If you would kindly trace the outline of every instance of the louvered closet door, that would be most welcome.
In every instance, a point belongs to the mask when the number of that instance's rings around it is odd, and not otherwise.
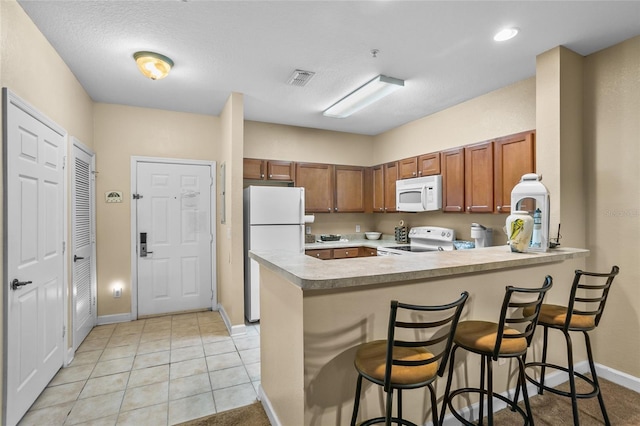
[[[94,201],[94,176],[92,172],[94,157],[90,150],[75,142],[74,147],[74,178],[72,192],[73,208],[73,243],[72,247],[73,265],[73,345],[76,350],[96,323],[96,288],[95,279],[93,213]]]

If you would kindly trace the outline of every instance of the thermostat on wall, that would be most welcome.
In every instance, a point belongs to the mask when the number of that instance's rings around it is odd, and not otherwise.
[[[105,199],[106,203],[122,203],[123,196],[121,191],[107,191],[105,194]]]

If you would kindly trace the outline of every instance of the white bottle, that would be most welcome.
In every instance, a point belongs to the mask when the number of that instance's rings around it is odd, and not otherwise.
[[[533,217],[534,221],[533,232],[531,241],[530,246],[533,247],[537,247],[537,248],[541,247],[541,234],[542,222],[541,211],[538,207],[534,213]]]

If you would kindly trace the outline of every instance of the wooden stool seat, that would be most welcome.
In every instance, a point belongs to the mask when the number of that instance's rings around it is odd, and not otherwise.
[[[373,381],[378,380],[381,384],[384,380],[385,376],[387,349],[387,340],[378,340],[361,345],[358,349],[355,356],[355,366],[358,372]],[[426,382],[434,378],[438,371],[438,363],[434,362],[429,364],[413,366],[393,365],[391,371],[391,383],[406,385],[422,383]],[[393,347],[393,359],[405,361],[422,361],[430,359],[435,356],[423,347]]]
[[[493,322],[471,320],[460,322],[456,331],[454,342],[465,349],[477,352],[482,352],[492,354],[496,345],[498,329],[498,324]],[[515,338],[503,338],[500,347],[499,354],[503,355],[508,354],[521,353],[527,349],[527,340],[523,337]],[[518,330],[505,326],[503,334],[507,335],[521,334]]]
[[[538,325],[555,326],[564,327],[567,320],[568,312],[568,307],[564,306],[547,304],[542,304]],[[572,314],[569,326],[570,329],[582,329],[589,330],[595,328],[595,315],[588,315]],[[528,315],[527,310],[525,310],[525,315]]]

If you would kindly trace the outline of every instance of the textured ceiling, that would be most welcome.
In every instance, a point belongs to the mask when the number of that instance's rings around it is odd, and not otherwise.
[[[352,1],[155,1],[17,0],[67,64],[94,101],[213,115],[219,115],[231,91],[244,94],[245,119],[251,120],[374,135],[534,75],[536,55],[562,44],[584,56],[640,34],[640,2],[636,1]],[[321,116],[323,110],[379,73],[405,80],[405,88],[348,118],[336,119]],[[173,59],[176,65],[166,80],[150,81],[140,74],[131,55],[138,50],[157,51]],[[306,87],[288,86],[287,80],[295,68],[317,72]],[[494,33],[505,26],[517,26],[521,32],[515,39],[499,44],[492,40]],[[376,58],[370,54],[371,48],[380,50]]]

